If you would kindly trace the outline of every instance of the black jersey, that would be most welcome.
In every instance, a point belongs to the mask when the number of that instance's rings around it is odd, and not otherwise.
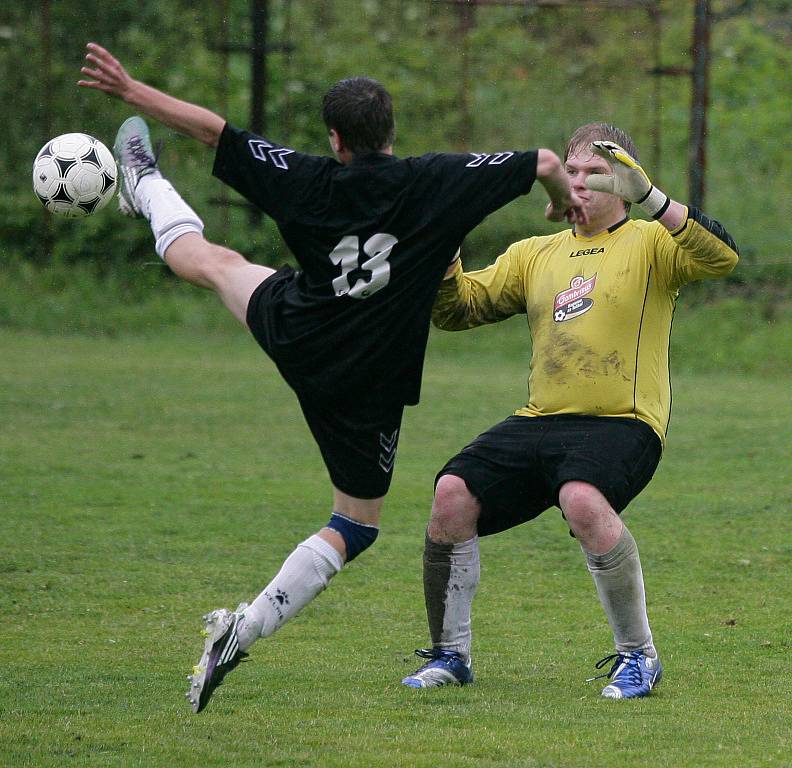
[[[226,124],[220,138],[212,173],[273,218],[300,267],[269,299],[264,330],[256,335],[293,389],[329,400],[355,398],[417,404],[432,305],[447,267],[466,234],[491,213],[518,196],[529,192],[536,177],[537,151],[457,154],[432,154],[403,159],[377,152],[357,156],[348,166],[328,157],[309,156]]]

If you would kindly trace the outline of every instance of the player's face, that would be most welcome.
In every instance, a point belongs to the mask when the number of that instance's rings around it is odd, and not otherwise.
[[[589,233],[593,233],[606,229],[622,220],[625,216],[624,202],[619,198],[608,193],[590,190],[585,185],[586,178],[593,173],[612,174],[612,169],[606,160],[594,154],[586,147],[572,152],[566,161],[565,167],[572,189],[582,202],[584,210],[588,217],[588,224],[583,230]]]

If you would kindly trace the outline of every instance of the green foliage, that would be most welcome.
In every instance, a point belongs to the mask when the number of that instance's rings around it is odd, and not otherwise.
[[[69,263],[58,260],[43,268],[22,259],[6,263],[0,274],[0,327],[60,336],[80,334],[115,337],[158,335],[164,331],[185,328],[200,334],[237,335],[238,324],[226,312],[214,294],[177,280],[155,255],[124,265],[80,261]],[[782,287],[755,289],[748,284],[730,292],[714,281],[693,284],[683,289],[676,314],[672,343],[672,370],[705,373],[723,370],[761,375],[792,369],[792,305]],[[527,366],[530,348],[525,332],[525,317],[516,317],[507,323],[512,333],[494,332],[487,346],[496,361],[514,354],[514,345],[523,350],[522,363]],[[451,338],[463,338],[453,347],[455,355],[468,355],[469,339],[488,331],[483,329],[471,334],[450,334]],[[475,356],[483,354],[476,346]],[[519,342],[510,334],[518,333]]]
[[[153,256],[149,260],[127,265],[113,267],[111,263],[81,261],[66,263],[57,259],[47,267],[38,267],[24,260],[6,264],[0,275],[0,326],[16,329],[33,329],[40,333],[105,335],[150,334],[161,333],[164,327],[181,326],[201,332],[222,329],[236,329],[236,323],[222,310],[217,296],[176,280],[157,257]]]
[[[730,230],[743,248],[743,280],[771,282],[791,275],[788,228],[785,224],[792,202],[788,181],[792,176],[792,159],[787,151],[776,151],[780,144],[778,137],[792,134],[792,111],[788,75],[792,68],[792,46],[778,44],[754,18],[740,17],[723,22],[720,55],[713,69],[713,89],[719,96],[711,111],[711,136],[718,137],[723,154],[711,159],[709,183],[726,208],[729,197],[736,203],[729,219]],[[761,238],[745,234],[756,229],[761,226]]]
[[[381,79],[392,90],[397,107],[398,154],[406,155],[435,150],[486,150],[550,146],[560,152],[569,133],[580,123],[601,119],[619,123],[635,136],[652,177],[678,199],[685,199],[690,86],[687,78],[653,78],[646,73],[654,65],[689,67],[693,9],[689,0],[663,0],[659,39],[649,15],[643,10],[613,11],[525,6],[477,8],[465,32],[461,8],[427,0],[330,0],[320,3],[271,0],[269,41],[292,44],[291,51],[275,50],[267,59],[266,132],[308,152],[327,153],[327,141],[319,113],[321,95],[337,78],[362,72]],[[38,148],[54,134],[81,129],[112,145],[116,127],[131,111],[122,103],[76,87],[85,41],[96,40],[113,50],[137,78],[214,109],[241,126],[250,124],[250,59],[243,52],[222,53],[222,45],[250,40],[250,0],[220,0],[199,9],[185,0],[120,0],[114,4],[52,0],[46,3],[6,4],[0,14],[0,99],[7,108],[0,159],[0,257],[37,261],[139,263],[152,253],[146,228],[104,210],[88,222],[45,221],[30,191],[28,168]],[[789,154],[776,138],[790,132],[788,9],[786,1],[760,2],[714,1],[706,211],[725,224],[747,256],[732,280],[744,283],[772,282],[790,276],[782,222],[789,214]],[[252,221],[236,196],[210,177],[211,152],[157,127],[154,136],[167,142],[162,160],[168,176],[206,220],[208,235],[266,264],[290,259],[271,220]],[[468,239],[468,257],[488,262],[514,240],[555,229],[543,219],[542,195],[540,191],[494,215]],[[216,204],[223,197],[235,204],[230,208]],[[653,56],[658,40],[660,61]]]

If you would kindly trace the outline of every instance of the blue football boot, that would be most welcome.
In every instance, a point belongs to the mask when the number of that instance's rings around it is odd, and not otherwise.
[[[416,655],[429,661],[412,674],[401,681],[403,685],[414,688],[438,687],[448,685],[454,685],[459,686],[471,683],[474,679],[471,662],[465,662],[462,656],[456,652],[437,648],[416,650]]]
[[[609,655],[598,662],[595,667],[599,670],[612,661],[611,669],[606,673],[593,678],[589,678],[589,682],[603,677],[610,678],[611,682],[602,690],[602,697],[613,699],[621,699],[643,697],[649,694],[662,677],[663,667],[658,657],[649,657],[639,650],[626,653],[618,653]]]

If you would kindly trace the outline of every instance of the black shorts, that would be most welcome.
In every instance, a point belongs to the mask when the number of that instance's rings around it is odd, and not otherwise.
[[[304,417],[319,448],[333,484],[337,489],[353,497],[366,499],[382,497],[387,493],[392,478],[404,405],[384,405],[379,403],[335,404],[326,400],[317,400],[313,395],[297,392]]]
[[[247,322],[253,336],[277,366],[286,381],[296,393],[306,422],[319,448],[333,484],[338,490],[357,498],[377,498],[386,495],[391,482],[404,406],[402,403],[384,400],[381,392],[350,391],[349,380],[331,382],[322,377],[326,372],[316,358],[299,345],[292,347],[280,337],[288,329],[281,314],[283,293],[295,278],[295,271],[287,265],[262,282],[252,295],[247,309]]]
[[[662,448],[658,435],[645,423],[635,419],[566,415],[537,417],[511,416],[478,437],[447,463],[436,477],[451,474],[462,478],[483,507],[477,526],[479,535],[485,536],[513,527],[536,517],[551,506],[558,506],[558,493],[562,485],[573,480],[588,482],[602,492],[616,512],[620,513],[651,479],[661,456]]]

